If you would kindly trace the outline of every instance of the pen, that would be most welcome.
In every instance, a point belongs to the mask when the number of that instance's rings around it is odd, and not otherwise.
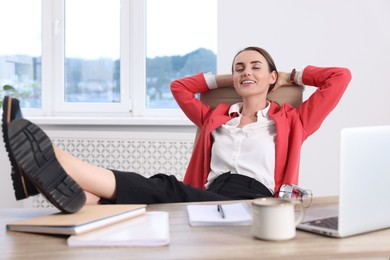
[[[222,205],[218,204],[217,207],[218,211],[223,219],[224,217],[225,219],[225,215],[223,210]]]

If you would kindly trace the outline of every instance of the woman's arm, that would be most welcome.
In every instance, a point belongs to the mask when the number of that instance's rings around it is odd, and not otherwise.
[[[203,104],[195,95],[198,93],[202,93],[208,91],[209,87],[206,81],[205,77],[203,73],[200,73],[195,75],[176,80],[173,81],[170,86],[172,94],[179,106],[189,119],[198,127],[202,127],[205,118],[211,109],[210,107]]]
[[[305,138],[317,130],[325,119],[338,103],[347,87],[351,79],[351,74],[349,70],[345,68],[331,67],[322,67],[308,66],[302,71],[296,71],[294,75],[294,84],[291,79],[291,73],[285,72],[278,72],[278,79],[272,91],[274,91],[283,86],[293,87],[299,85],[306,85],[316,87],[317,89],[302,105],[297,108],[298,113],[304,129],[305,129]]]
[[[215,77],[216,83],[218,88],[229,87],[234,87],[233,82],[232,75],[230,74],[223,74],[219,75],[216,75]]]
[[[291,71],[290,73],[284,72],[278,72],[278,78],[273,89],[272,88],[272,92],[283,86],[289,86],[296,85],[298,84],[299,80],[299,76],[301,72],[297,71],[296,71],[294,75],[294,84],[291,80]],[[297,84],[295,84],[296,82]]]
[[[302,77],[302,82],[304,85],[316,87],[317,89],[301,106],[297,108],[303,127],[306,132],[307,137],[317,130],[325,119],[338,103],[346,89],[351,79],[351,73],[347,68],[333,67],[322,67],[308,66],[303,70]]]

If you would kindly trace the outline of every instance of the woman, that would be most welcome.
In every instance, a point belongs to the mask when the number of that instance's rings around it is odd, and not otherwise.
[[[24,174],[55,206],[64,212],[75,212],[85,204],[108,203],[155,203],[245,199],[275,195],[283,183],[297,184],[298,178],[298,170],[301,145],[306,138],[317,130],[323,121],[339,101],[351,78],[349,70],[344,68],[321,68],[308,66],[302,72],[278,73],[271,57],[265,50],[257,47],[249,47],[237,53],[234,58],[232,68],[232,75],[219,75],[215,76],[200,74],[174,81],[171,85],[172,92],[180,107],[194,124],[202,128],[192,156],[183,182],[178,181],[174,176],[159,174],[146,178],[135,173],[123,172],[101,168],[82,161],[52,145],[48,137],[35,124],[23,119],[15,119],[9,124],[6,144],[9,148],[10,159],[14,172],[21,166],[20,175]],[[267,100],[267,93],[284,85],[295,84],[317,86],[317,91],[297,109],[287,104],[282,106]],[[233,85],[244,101],[231,106],[224,104],[212,109],[195,98],[195,94],[217,87],[229,87]],[[4,111],[5,115],[13,112]]]

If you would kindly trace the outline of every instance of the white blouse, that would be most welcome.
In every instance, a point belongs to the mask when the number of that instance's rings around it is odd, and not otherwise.
[[[229,114],[237,113],[239,115],[233,118],[212,132],[212,136],[214,140],[211,153],[211,170],[208,177],[206,188],[220,175],[227,172],[234,174],[241,174],[256,179],[264,185],[273,193],[275,183],[274,181],[275,159],[275,143],[276,131],[274,121],[268,117],[268,111],[270,107],[269,101],[267,107],[257,112],[257,122],[250,123],[241,128],[236,127],[239,125],[242,116],[240,112],[242,108],[242,102],[231,105]]]

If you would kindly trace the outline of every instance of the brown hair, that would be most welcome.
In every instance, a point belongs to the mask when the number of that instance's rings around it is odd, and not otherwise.
[[[250,46],[251,47],[247,47],[239,51],[234,57],[232,67],[232,74],[234,70],[234,62],[237,56],[241,53],[245,51],[255,51],[261,54],[266,60],[268,64],[269,70],[270,73],[274,71],[276,72],[278,78],[278,72],[274,61],[270,54],[264,49],[263,48]],[[272,90],[275,84],[275,83],[270,85],[268,92]]]

